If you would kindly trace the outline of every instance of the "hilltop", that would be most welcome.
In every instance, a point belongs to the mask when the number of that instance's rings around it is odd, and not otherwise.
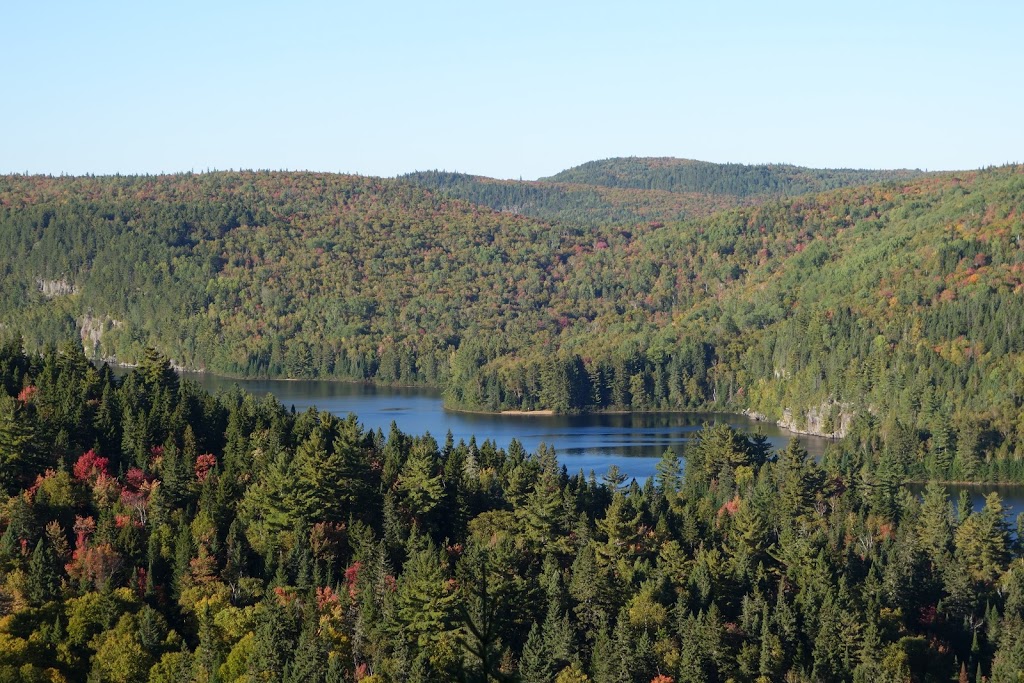
[[[894,170],[813,169],[789,165],[759,165],[723,164],[682,159],[628,157],[589,162],[536,181],[506,180],[442,171],[417,172],[399,176],[400,180],[500,211],[576,225],[625,224],[640,222],[665,222],[704,217],[723,209],[754,205],[783,196],[814,193],[851,186],[914,178],[923,175],[920,171]]]
[[[795,195],[814,193],[851,186],[916,178],[923,174],[918,170],[815,169],[785,164],[768,164],[748,165],[732,163],[723,164],[665,157],[656,158],[626,157],[588,162],[561,172],[542,181],[611,187],[698,193],[739,197]]]
[[[706,216],[721,210],[755,203],[757,199],[698,192],[680,192],[559,182],[502,180],[465,174],[440,171],[425,171],[399,176],[399,180],[504,213],[520,214],[543,220],[584,227],[606,224],[627,225],[642,222],[671,222]]]

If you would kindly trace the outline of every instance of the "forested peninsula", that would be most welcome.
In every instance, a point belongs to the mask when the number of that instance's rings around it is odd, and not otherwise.
[[[1024,168],[1010,166],[958,173],[926,174],[915,171],[839,171],[633,158],[592,162],[539,182],[501,181],[435,171],[388,179],[313,173],[243,172],[121,177],[0,177],[0,331],[33,352],[70,340],[82,343],[89,357],[137,364],[151,346],[183,367],[235,376],[312,377],[441,387],[448,407],[478,410],[740,410],[800,431],[845,437],[847,456],[870,477],[880,467],[900,480],[1021,481],[1024,477],[1024,358],[1024,251],[1021,246]]]
[[[149,348],[137,368],[118,380],[108,366],[94,367],[76,340],[41,355],[25,353],[16,341],[0,348],[0,681],[155,683],[283,681],[289,683],[383,682],[666,683],[869,681],[1018,681],[1024,664],[1024,548],[1013,536],[997,493],[976,510],[966,494],[954,505],[939,484],[913,495],[892,476],[867,477],[842,449],[815,463],[796,442],[775,453],[761,436],[738,434],[725,425],[705,427],[682,455],[666,451],[653,478],[640,485],[617,476],[566,472],[548,446],[529,454],[517,443],[438,442],[432,435],[365,432],[354,416],[288,411],[272,397],[257,399],[238,390],[212,396],[174,372],[168,359]]]

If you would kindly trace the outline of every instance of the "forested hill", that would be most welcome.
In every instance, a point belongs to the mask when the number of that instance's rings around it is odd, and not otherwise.
[[[561,172],[542,181],[622,188],[646,189],[685,193],[697,193],[738,197],[767,196],[791,196],[818,192],[850,186],[897,180],[907,180],[923,175],[917,170],[814,169],[784,164],[745,165],[729,163],[723,164],[676,158],[658,158],[624,157],[588,162]]]
[[[499,180],[478,176],[440,171],[426,171],[399,176],[400,180],[502,212],[520,214],[563,224],[588,226],[607,224],[628,225],[639,222],[669,222],[705,216],[723,209],[753,203],[753,199],[699,192],[685,192],[536,181]]]
[[[398,181],[310,173],[228,173],[151,177],[53,178],[12,176],[0,179],[0,319],[4,335],[20,333],[27,348],[83,337],[89,354],[135,362],[150,345],[186,366],[245,376],[326,377],[441,386],[449,406],[479,409],[749,410],[818,433],[845,435],[846,466],[870,478],[882,466],[888,478],[1003,479],[1024,478],[1024,252],[1024,168],[1007,167],[971,173],[937,175],[770,201],[678,223],[566,225],[483,208]]]
[[[537,181],[501,180],[461,173],[438,171],[417,172],[399,176],[400,180],[496,210],[574,225],[625,224],[640,222],[667,222],[704,217],[723,209],[765,202],[775,197],[814,193],[851,186],[914,178],[922,175],[920,171],[890,170],[813,169],[788,165],[758,165],[722,164],[682,159],[629,157],[590,162]]]

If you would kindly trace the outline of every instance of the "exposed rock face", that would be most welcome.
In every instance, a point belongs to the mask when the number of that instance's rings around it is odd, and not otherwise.
[[[782,417],[777,424],[793,432],[817,435],[832,438],[842,438],[846,435],[853,420],[854,414],[852,405],[831,400],[827,400],[818,406],[807,409],[805,412],[794,415],[793,411],[789,409],[784,409]]]
[[[849,429],[855,415],[852,404],[828,400],[818,406],[810,408],[804,412],[794,414],[793,410],[789,408],[783,409],[781,418],[776,422],[777,425],[794,433],[805,434],[837,439],[845,437]],[[766,415],[750,410],[745,410],[744,414],[757,421],[771,421]]]
[[[76,287],[64,279],[53,280],[37,279],[37,283],[39,290],[45,297],[49,299],[76,294],[78,290]]]
[[[100,343],[104,332],[114,328],[121,327],[124,323],[107,316],[95,317],[87,313],[78,321],[83,347],[87,356],[99,357]]]

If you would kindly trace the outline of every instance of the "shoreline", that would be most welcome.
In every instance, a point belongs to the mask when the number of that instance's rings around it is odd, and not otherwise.
[[[466,408],[451,408],[444,404],[444,400],[441,398],[441,410],[447,413],[458,413],[462,415],[480,415],[501,416],[505,415],[509,417],[553,417],[560,414],[550,410],[532,411],[476,411]]]
[[[718,409],[698,410],[593,410],[576,413],[557,413],[551,409],[529,410],[479,410],[448,407],[444,402],[440,387],[424,384],[392,384],[365,380],[332,378],[250,377],[227,375],[205,370],[186,370],[176,366],[175,369],[179,374],[204,376],[229,381],[246,382],[250,381],[267,382],[319,382],[377,387],[384,389],[417,389],[435,393],[443,411],[452,413],[487,416],[529,417],[545,417],[601,415],[649,415],[653,414],[676,415],[695,414],[743,417],[752,422],[754,430],[759,422],[769,425],[789,434],[789,438],[808,436],[836,443],[841,437],[794,430],[750,409],[731,411]],[[1023,483],[1012,481],[942,481],[934,482],[944,486],[983,488],[988,487],[1020,487]],[[925,487],[931,481],[915,479],[901,482],[901,486]],[[108,361],[98,361],[127,371],[139,366],[125,363],[112,363]]]
[[[498,413],[499,415],[520,416],[551,416],[555,415],[555,411],[548,409],[541,409],[539,410],[503,410]]]
[[[794,436],[809,436],[827,440],[834,443],[842,439],[834,434],[824,434],[793,429],[782,420],[775,421],[749,408],[737,410],[708,409],[676,410],[667,409],[647,410],[615,409],[599,410],[590,410],[573,413],[559,413],[549,409],[528,410],[508,409],[499,411],[451,407],[445,404],[442,387],[429,384],[386,383],[367,379],[277,377],[252,377],[214,372],[206,369],[196,369],[186,368],[172,363],[172,368],[180,374],[204,376],[231,381],[297,382],[304,381],[333,383],[397,389],[418,389],[438,392],[444,411],[456,413],[498,416],[521,417],[547,417],[581,415],[675,414],[718,414],[744,417],[754,422],[769,424]],[[100,359],[93,361],[128,370],[138,368],[138,365],[114,361],[110,359]]]
[[[549,409],[531,410],[502,410],[498,411],[480,410],[457,408],[452,408],[445,405],[442,399],[442,409],[446,412],[475,415],[500,416],[555,416],[559,414],[554,411]]]

